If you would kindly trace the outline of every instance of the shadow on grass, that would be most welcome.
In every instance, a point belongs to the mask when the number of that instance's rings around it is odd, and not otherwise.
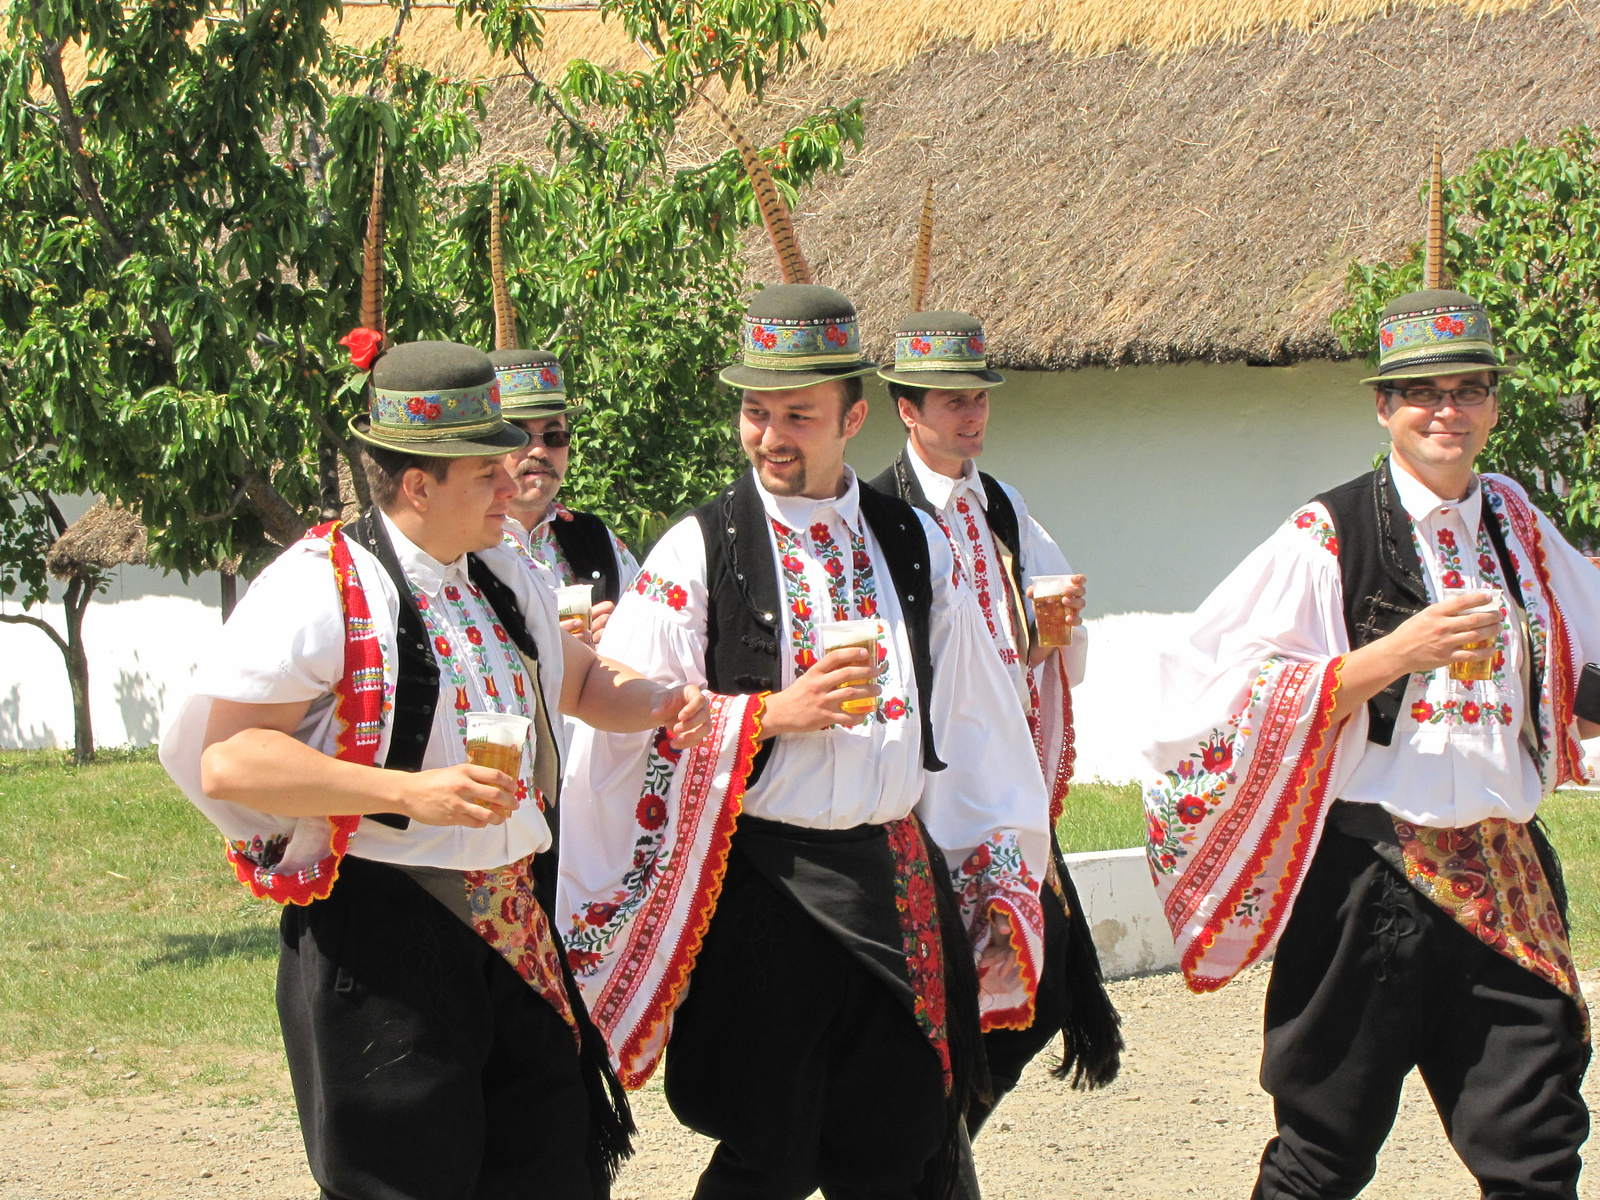
[[[239,958],[253,960],[275,957],[278,950],[278,933],[274,927],[260,927],[219,934],[163,934],[162,938],[165,948],[161,953],[140,962],[137,969],[142,972],[164,967],[200,967],[216,961]]]

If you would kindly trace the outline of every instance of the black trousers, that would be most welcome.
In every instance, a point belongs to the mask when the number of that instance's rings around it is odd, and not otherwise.
[[[310,1166],[326,1200],[593,1200],[606,1194],[605,1182],[592,1180],[586,1162],[589,1104],[571,1029],[491,947],[404,873],[381,864],[347,856],[330,898],[283,911],[277,999],[293,1085]]]
[[[902,1000],[795,899],[768,881],[741,849],[741,835],[735,835],[720,899],[695,964],[687,997],[676,1014],[665,1063],[665,1094],[673,1113],[690,1129],[720,1141],[695,1193],[695,1200],[802,1200],[819,1187],[829,1200],[913,1200],[918,1182],[943,1139],[945,1124],[943,1084],[938,1058]]]
[[[1027,1029],[994,1029],[982,1035],[993,1088],[993,1099],[989,1104],[975,1099],[969,1107],[967,1121],[969,1131],[974,1138],[1003,1096],[1016,1086],[1023,1071],[1036,1055],[1053,1042],[1059,1042],[1072,999],[1061,994],[1066,972],[1064,964],[1070,932],[1067,918],[1054,891],[1047,885],[1041,888],[1041,905],[1044,916],[1044,963],[1035,998],[1035,1020]]]
[[[1276,952],[1266,1003],[1262,1087],[1274,1097],[1278,1132],[1263,1153],[1255,1196],[1263,1200],[1330,1200],[1356,1196],[1375,1174],[1377,1154],[1395,1120],[1403,1081],[1414,1067],[1420,1070],[1455,1151],[1480,1183],[1485,1200],[1574,1198],[1589,1121],[1579,1089],[1588,1058],[1575,1005],[1555,988],[1484,945],[1413,888],[1370,842],[1327,829]]]

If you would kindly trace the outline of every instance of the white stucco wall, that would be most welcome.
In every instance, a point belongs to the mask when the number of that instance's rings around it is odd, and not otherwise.
[[[1200,364],[1056,373],[1018,373],[996,391],[984,468],[1022,489],[1032,509],[1089,579],[1092,646],[1089,676],[1076,698],[1080,777],[1124,780],[1138,773],[1136,723],[1156,646],[1250,548],[1307,497],[1367,469],[1382,440],[1356,365],[1315,363],[1285,369]],[[96,738],[103,745],[152,740],[162,697],[191,674],[205,636],[220,620],[218,577],[209,575],[190,581],[131,566],[122,569],[86,617]],[[0,747],[70,744],[72,725],[70,697],[60,653],[38,630],[0,624]],[[862,473],[875,476],[897,450],[903,437],[881,385],[874,379],[868,393],[872,413],[849,458]],[[69,518],[87,505],[69,502]],[[43,614],[59,623],[59,607]]]

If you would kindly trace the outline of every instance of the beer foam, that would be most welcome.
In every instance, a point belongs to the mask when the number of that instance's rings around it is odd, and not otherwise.
[[[527,718],[506,714],[489,714],[467,713],[468,740],[483,741],[492,745],[509,748],[519,748],[526,740],[530,723]]]

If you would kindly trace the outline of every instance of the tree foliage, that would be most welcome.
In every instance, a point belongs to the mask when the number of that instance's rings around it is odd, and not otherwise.
[[[1445,271],[1452,285],[1484,301],[1502,346],[1518,364],[1500,383],[1500,420],[1480,465],[1515,477],[1572,541],[1587,548],[1600,545],[1600,295],[1600,142],[1591,128],[1582,126],[1564,131],[1555,145],[1537,146],[1525,141],[1480,153],[1466,172],[1445,181]],[[1347,278],[1348,304],[1333,317],[1335,327],[1346,347],[1377,363],[1376,320],[1387,301],[1421,286],[1422,255],[1419,245],[1402,264],[1352,265]]]
[[[152,560],[188,574],[242,558],[247,568],[338,507],[337,464],[348,418],[363,407],[362,384],[336,343],[357,321],[360,246],[374,160],[383,146],[388,245],[386,314],[392,339],[453,338],[489,345],[486,184],[471,161],[485,109],[485,85],[445,80],[396,53],[395,38],[354,50],[329,37],[330,0],[20,0],[9,8],[0,66],[0,463],[27,464],[27,478],[0,466],[0,592],[38,602],[49,532],[27,494],[99,492],[135,510],[149,529]],[[642,69],[613,71],[577,60],[552,82],[526,68],[543,35],[541,13],[525,0],[461,0],[457,13],[520,66],[526,98],[547,130],[537,160],[505,165],[509,234],[525,343],[549,344],[566,358],[575,395],[587,402],[573,492],[636,536],[713,489],[732,468],[734,448],[713,374],[733,348],[741,286],[736,231],[756,218],[733,153],[685,162],[677,124],[708,85],[760,93],[769,75],[804,57],[804,38],[823,34],[820,0],[602,0],[600,19],[620,21],[649,57]],[[785,136],[774,171],[791,189],[840,164],[845,142],[860,139],[860,113],[853,107],[808,116]]]

